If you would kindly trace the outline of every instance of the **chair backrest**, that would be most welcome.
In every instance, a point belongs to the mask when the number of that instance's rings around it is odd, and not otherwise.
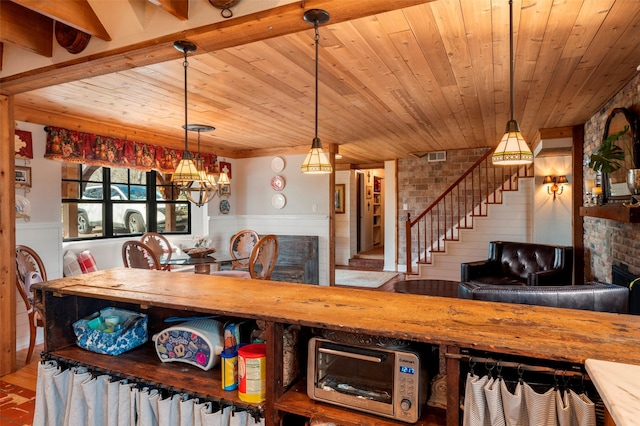
[[[31,248],[20,244],[16,248],[16,282],[17,288],[26,306],[28,312],[33,304],[33,295],[29,286],[35,282],[46,281],[47,277],[44,265],[41,259],[35,251]]]
[[[232,237],[230,241],[230,249],[229,249],[232,260],[232,269],[248,269],[250,258],[252,251],[259,240],[259,236],[257,232],[252,230],[241,230]]]
[[[514,242],[492,241],[490,244],[490,258],[494,258],[499,261],[505,274],[526,279],[530,273],[536,273],[541,271],[556,270],[568,270],[568,282],[571,283],[572,255],[572,247],[555,245]]]
[[[149,246],[139,241],[133,240],[123,242],[122,251],[122,255],[124,266],[126,267],[142,269],[154,269],[158,270],[162,269],[160,261],[158,257]]]
[[[160,259],[166,262],[171,259],[172,252],[172,248],[169,242],[165,236],[156,232],[147,232],[141,237],[140,241],[148,246],[156,255]]]
[[[249,264],[249,271],[252,279],[256,279],[271,280],[271,275],[275,266],[278,254],[278,239],[276,235],[266,235],[257,242],[251,253]]]

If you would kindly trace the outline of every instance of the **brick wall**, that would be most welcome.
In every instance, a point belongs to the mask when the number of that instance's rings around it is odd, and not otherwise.
[[[611,282],[611,265],[626,264],[633,275],[640,275],[640,224],[630,224],[609,220],[585,217],[584,222],[585,279]],[[588,163],[588,158],[598,147],[602,138],[606,121],[609,114],[614,108],[623,107],[631,109],[640,114],[640,73],[608,102],[585,124],[584,141],[584,164]],[[583,172],[586,179],[593,179],[595,173],[585,165]]]

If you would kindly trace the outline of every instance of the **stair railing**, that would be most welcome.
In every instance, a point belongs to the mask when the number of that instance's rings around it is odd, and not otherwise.
[[[462,175],[454,182],[421,213],[413,220],[408,212],[405,225],[406,235],[405,234],[407,275],[413,274],[414,258],[416,263],[432,263],[432,253],[439,252],[444,252],[446,241],[457,241],[459,237],[459,229],[473,229],[473,217],[487,215],[487,204],[501,204],[504,191],[518,191],[518,177],[532,177],[532,166],[493,166],[490,157],[494,150],[489,150],[479,159]]]

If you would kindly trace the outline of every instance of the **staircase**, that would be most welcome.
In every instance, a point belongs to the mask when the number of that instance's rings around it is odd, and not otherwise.
[[[486,258],[488,243],[483,240],[509,239],[501,236],[511,225],[508,220],[517,213],[510,212],[504,201],[507,196],[516,197],[512,205],[522,204],[522,200],[517,200],[517,192],[521,184],[520,178],[533,178],[533,166],[501,166],[493,167],[491,160],[492,151],[488,151],[426,209],[414,219],[407,217],[405,238],[406,248],[407,279],[458,279],[460,262]],[[499,215],[499,222],[492,225],[479,237],[474,237],[470,230],[477,230],[482,221],[486,222],[490,212],[501,210],[508,209]],[[460,254],[461,246],[481,252],[481,257]],[[437,257],[440,263],[450,263],[448,271],[444,272],[435,267]],[[521,231],[514,225],[513,230]],[[519,198],[527,198],[524,194]]]

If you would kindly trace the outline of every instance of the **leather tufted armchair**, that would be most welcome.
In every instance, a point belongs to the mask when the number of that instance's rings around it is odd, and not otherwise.
[[[572,285],[573,247],[516,242],[491,241],[489,247],[489,257],[485,260],[461,264],[461,282],[469,282],[484,285],[556,286]]]

